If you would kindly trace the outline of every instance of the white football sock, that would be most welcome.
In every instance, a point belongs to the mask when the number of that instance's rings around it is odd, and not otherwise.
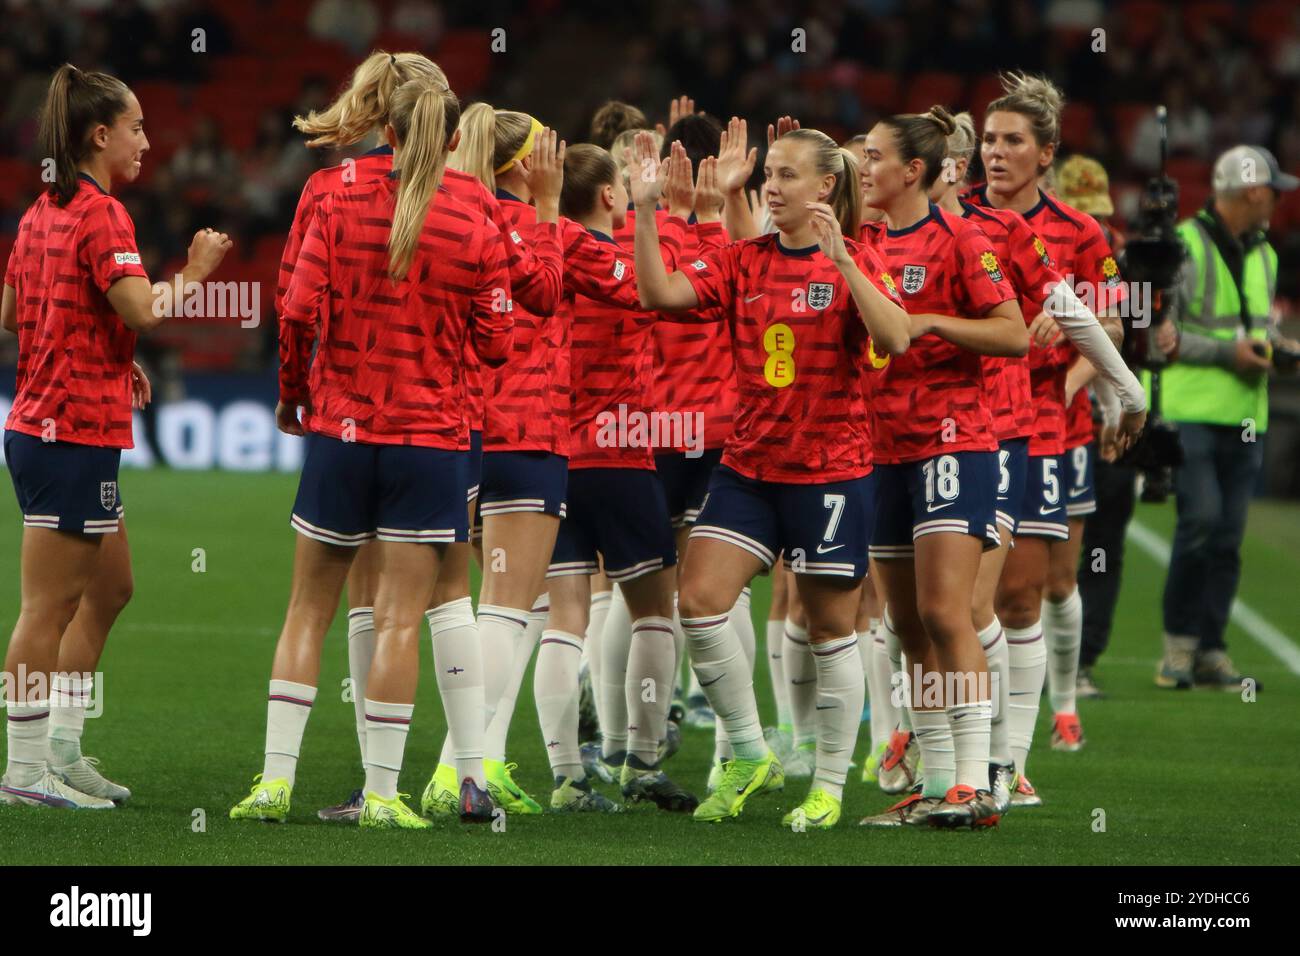
[[[526,618],[526,627],[517,627],[520,611],[511,611],[514,621],[499,620],[500,627],[510,633],[513,646],[508,658],[509,666],[504,670],[505,679],[488,723],[484,741],[484,759],[505,761],[508,734],[521,685],[549,613],[549,596],[543,592]],[[480,608],[480,633],[483,627],[482,612]],[[489,619],[488,626],[490,630],[496,626]],[[484,656],[491,652],[485,647]]]
[[[751,606],[751,592],[749,587],[744,587],[729,616],[739,638],[749,664],[751,680],[757,651],[756,646],[756,634],[753,626]],[[715,760],[723,761],[730,760],[734,755],[724,724],[715,714]]]
[[[542,633],[534,676],[534,695],[544,744],[552,772],[556,777],[567,777],[577,781],[585,779],[578,738],[579,673],[582,644],[582,638],[559,630],[547,629]]]
[[[693,668],[713,709],[722,719],[736,756],[746,760],[761,760],[767,753],[753,691],[751,662],[746,659],[740,639],[726,614],[717,617],[685,618],[681,621],[686,634]]]
[[[906,688],[911,685],[906,679],[906,665],[903,658],[902,645],[891,616],[886,608],[883,619],[885,638],[884,646],[888,660],[891,697],[897,706],[898,700],[903,700],[905,706],[897,707],[898,715],[897,725],[900,730],[909,732],[913,730],[911,702],[904,699]]]
[[[483,764],[486,722],[483,653],[470,597],[463,597],[425,612],[432,638],[434,667],[447,721],[448,737],[452,745],[457,781],[472,778],[480,789],[486,789]]]
[[[356,729],[363,770],[365,765],[366,722],[365,717],[365,695],[369,672],[373,658],[376,641],[374,626],[373,607],[356,607],[348,611],[348,656]]]
[[[515,656],[524,642],[523,637],[531,621],[531,611],[494,605],[484,604],[478,608],[477,623],[478,637],[483,670],[485,719],[484,756],[493,759],[504,759],[506,737],[514,704],[509,705],[511,714],[504,716],[503,721],[494,727],[494,718],[515,672]]]
[[[946,708],[946,714],[951,730],[955,757],[956,783],[978,790],[989,790],[989,780],[990,730],[992,707],[990,699],[952,705]]]
[[[1076,714],[1076,686],[1079,656],[1082,638],[1083,606],[1077,586],[1064,601],[1057,603],[1043,599],[1041,622],[1049,660],[1049,697],[1054,714]]]
[[[791,708],[794,743],[795,747],[816,742],[816,669],[808,642],[807,631],[787,618],[784,624],[784,644],[783,665]]]
[[[1004,626],[1004,635],[1008,644],[1009,664],[1008,734],[1012,757],[1018,772],[1025,773],[1039,708],[1046,667],[1047,655],[1040,622],[1021,630]]]
[[[625,697],[628,716],[628,752],[637,755],[648,767],[657,764],[659,743],[666,738],[667,715],[671,702],[675,653],[671,618],[652,616],[637,619],[633,624],[625,684]]]
[[[845,637],[811,645],[817,676],[815,710],[818,729],[815,770],[812,787],[821,789],[837,799],[841,799],[857,738],[865,696],[865,679],[857,646],[858,638],[855,633]]]
[[[766,625],[766,635],[765,646],[768,662],[771,685],[776,704],[778,728],[792,728],[792,721],[788,687],[785,680],[783,660],[784,644],[784,620],[767,620]]]
[[[365,703],[367,724],[367,755],[365,791],[390,800],[397,796],[397,787],[414,705],[376,701],[367,699]]]
[[[49,732],[50,704],[48,700],[31,700],[23,704],[8,701],[5,709],[7,729],[7,762],[4,777],[6,784],[17,787],[25,787],[37,783],[45,769]]]
[[[602,755],[607,761],[619,765],[628,747],[628,718],[626,692],[627,667],[632,639],[632,623],[626,601],[616,584],[600,639],[603,645],[601,649],[601,683],[596,689],[602,700]]]
[[[923,796],[943,798],[956,782],[955,748],[948,716],[944,711],[919,711],[909,708],[922,759]]]
[[[294,783],[301,742],[317,691],[316,687],[283,680],[271,680],[269,686],[265,755],[262,780],[266,782],[281,778],[287,779],[290,785]]]
[[[990,624],[978,633],[979,640],[985,653],[989,678],[992,711],[990,745],[990,761],[1005,766],[1012,762],[1009,740],[1008,706],[1010,685],[1009,666],[1009,648],[1000,622],[996,616]]]
[[[592,688],[597,720],[597,737],[605,724],[603,714],[603,703],[600,690],[604,655],[603,644],[600,639],[607,616],[611,600],[611,592],[593,592],[589,619],[583,643],[584,659],[587,663]]]
[[[891,678],[891,664],[886,647],[885,632],[883,621],[874,631],[871,642],[871,659],[869,677],[871,697],[871,726],[873,750],[882,742],[888,742],[894,730],[899,726],[900,710],[895,700]]]
[[[49,726],[49,764],[54,767],[64,767],[72,765],[81,759],[81,739],[84,728],[86,710],[93,694],[94,674],[87,672],[84,676],[79,674],[54,673],[52,680]]]

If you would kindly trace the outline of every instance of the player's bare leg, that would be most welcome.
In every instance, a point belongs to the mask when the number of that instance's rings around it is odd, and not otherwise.
[[[788,686],[786,682],[784,664],[785,634],[785,622],[788,606],[787,592],[788,574],[781,566],[770,571],[771,599],[765,630],[765,653],[768,663],[770,681],[776,709],[776,726],[765,729],[765,735],[770,746],[784,762],[788,760],[794,748],[793,724]]]
[[[61,637],[73,619],[94,573],[105,536],[76,534],[44,528],[25,527],[21,549],[21,607],[5,656],[7,733],[8,741],[6,770],[0,786],[0,800],[12,802],[111,809],[111,800],[94,798],[71,789],[48,772],[47,753],[50,719],[50,678],[58,663]]]
[[[107,779],[97,769],[98,760],[82,757],[81,744],[87,709],[94,695],[95,674],[110,631],[120,613],[131,599],[134,585],[130,553],[124,519],[119,521],[117,533],[105,535],[94,569],[74,616],[62,636],[57,667],[51,683],[51,709],[49,735],[49,763],[53,771],[67,783],[79,791],[121,803],[130,798],[130,790]]]

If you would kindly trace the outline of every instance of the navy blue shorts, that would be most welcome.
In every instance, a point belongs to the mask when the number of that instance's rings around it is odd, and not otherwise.
[[[699,457],[690,457],[684,452],[668,452],[655,454],[656,473],[663,486],[673,527],[680,528],[695,523],[707,494],[712,473],[721,461],[723,449],[706,449]]]
[[[1096,512],[1097,506],[1093,477],[1095,459],[1095,444],[1091,442],[1068,450],[1064,456],[1063,464],[1066,478],[1066,511],[1069,518],[1086,516]]]
[[[1015,534],[1019,536],[1042,537],[1066,540],[1069,536],[1066,508],[1064,502],[1064,484],[1068,479],[1061,455],[1031,455],[1028,459],[1025,494]]]
[[[545,451],[489,451],[483,457],[482,479],[475,508],[474,533],[475,539],[481,536],[482,517],[524,512],[549,514],[562,519],[566,516],[566,494],[569,474],[567,458]]]
[[[874,513],[874,474],[841,481],[812,484],[779,483],[748,478],[725,466],[719,466],[714,472],[703,507],[691,533],[691,538],[709,538],[732,544],[759,557],[769,569],[782,551],[786,567],[798,574],[825,575],[860,578],[866,573]]]
[[[676,548],[662,488],[653,471],[637,469],[592,468],[571,470],[568,476],[567,513],[559,528],[547,577],[596,574],[598,553],[603,559],[604,573],[612,581],[622,583],[676,564]]]
[[[370,539],[398,542],[442,544],[468,541],[468,520],[464,497],[470,453],[406,445],[384,445],[345,441],[311,432],[306,436],[304,463],[290,525],[301,534],[327,544],[356,547]]]
[[[948,532],[973,535],[984,540],[986,550],[1001,544],[996,525],[998,474],[998,455],[994,452],[965,451],[940,455],[920,461],[877,466],[876,522],[870,550],[871,557],[878,559],[913,558],[915,539],[928,534]]]
[[[1028,464],[1028,437],[1002,440],[998,453],[999,475],[996,517],[997,523],[1005,527],[1011,534],[1015,533],[1024,499]]]
[[[481,430],[470,429],[470,446],[467,470],[467,503],[472,502],[479,493],[484,455]]]
[[[3,442],[5,456],[25,526],[85,534],[117,533],[123,509],[117,482],[121,450],[66,442],[49,442],[21,432],[5,430]]]

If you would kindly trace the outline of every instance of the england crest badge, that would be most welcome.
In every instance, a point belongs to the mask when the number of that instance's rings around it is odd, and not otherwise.
[[[926,277],[926,267],[917,265],[905,265],[902,275],[902,288],[905,293],[914,294],[922,288]]]
[[[117,481],[101,482],[101,487],[100,491],[102,507],[107,511],[111,512],[115,510],[117,502]]]
[[[807,301],[810,308],[820,311],[825,309],[832,303],[834,288],[833,284],[829,283],[811,282],[808,287],[807,294]]]

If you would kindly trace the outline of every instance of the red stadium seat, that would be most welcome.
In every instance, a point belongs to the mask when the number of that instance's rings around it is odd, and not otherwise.
[[[453,89],[462,99],[476,93],[483,87],[489,73],[491,57],[491,36],[487,31],[473,30],[453,30],[446,33],[439,44],[434,59],[445,72]]]
[[[1168,7],[1157,0],[1131,0],[1122,5],[1116,13],[1113,21],[1122,32],[1122,41],[1127,45],[1135,47],[1145,47],[1152,41],[1160,30]]]
[[[977,127],[981,127],[983,118],[990,103],[1003,95],[1004,90],[998,77],[993,73],[982,77],[975,82],[967,97],[969,108],[975,118]]]
[[[1062,144],[1074,151],[1084,151],[1090,148],[1091,138],[1095,120],[1095,109],[1091,104],[1068,100],[1062,115],[1061,138]]]
[[[1293,29],[1295,5],[1294,0],[1275,0],[1252,7],[1248,24],[1247,31],[1251,39],[1258,44],[1271,56],[1275,45],[1280,41],[1290,35]]]
[[[942,105],[954,111],[963,96],[963,92],[966,86],[966,78],[957,74],[938,72],[927,72],[917,74],[905,83],[904,111],[915,113],[923,113],[934,105]]]
[[[1213,24],[1222,29],[1232,29],[1239,19],[1236,5],[1226,0],[1201,0],[1183,7],[1183,21],[1188,34],[1197,39],[1202,37],[1207,26]]]
[[[1151,111],[1150,105],[1143,103],[1129,103],[1115,105],[1111,111],[1114,118],[1114,127],[1116,139],[1120,144],[1123,151],[1127,154],[1132,144],[1138,123]]]
[[[897,76],[892,72],[863,70],[857,81],[857,91],[860,102],[884,113],[891,113],[898,109],[899,95],[899,81]]]

